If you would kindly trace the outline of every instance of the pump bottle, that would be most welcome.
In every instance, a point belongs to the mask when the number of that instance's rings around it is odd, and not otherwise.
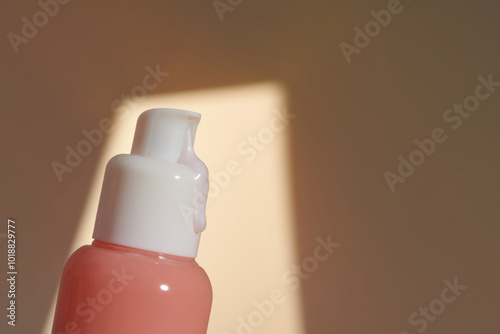
[[[207,274],[195,261],[201,232],[206,226],[205,209],[208,187],[208,172],[206,167],[193,151],[194,135],[201,116],[197,113],[174,109],[153,109],[145,112],[139,117],[131,153],[114,156],[107,164],[93,235],[93,244],[81,247],[71,255],[63,269],[53,326],[52,334],[206,334],[212,300],[212,289]]]

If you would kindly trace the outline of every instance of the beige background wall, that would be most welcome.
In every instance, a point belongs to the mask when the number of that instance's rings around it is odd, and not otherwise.
[[[498,333],[500,329],[500,269],[499,154],[500,86],[455,130],[443,118],[444,112],[475,93],[479,75],[500,82],[498,1],[403,1],[389,24],[348,62],[339,47],[340,42],[354,44],[355,30],[373,19],[369,11],[387,9],[387,1],[292,1],[243,1],[221,21],[210,1],[72,1],[59,7],[59,12],[15,53],[6,35],[10,32],[21,34],[23,16],[30,18],[41,8],[35,1],[17,3],[5,1],[0,4],[2,41],[0,45],[1,100],[0,233],[5,233],[7,217],[18,221],[18,327],[8,327],[2,314],[1,333],[41,333],[50,309],[60,273],[72,245],[104,145],[97,146],[60,184],[51,169],[51,162],[64,160],[66,144],[73,147],[83,139],[82,130],[96,128],[103,117],[112,117],[111,102],[141,83],[149,65],[170,73],[153,94],[169,94],[263,82],[277,82],[285,91],[289,113],[297,115],[286,135],[289,161],[282,173],[289,173],[293,211],[290,216],[296,248],[295,263],[301,263],[313,254],[318,238],[329,235],[342,246],[302,283],[299,291],[304,333],[417,333],[424,325],[412,326],[407,319],[421,307],[438,307],[445,279],[468,287],[435,318],[431,313],[425,333]],[[414,141],[430,137],[434,128],[442,128],[448,138],[392,192],[383,176],[385,171],[397,172],[399,155],[408,158],[417,147]],[[230,332],[233,317],[221,321],[224,309],[232,310],[234,305],[221,305],[209,334]],[[244,249],[243,243],[227,250],[243,254],[241,265],[259,273],[259,258]],[[267,188],[244,183],[238,186],[245,198],[262,196]],[[268,282],[265,270],[252,286],[238,289],[261,291]],[[280,325],[278,321],[255,328],[255,333],[276,333]],[[226,127],[245,126],[244,106],[233,110],[242,118]],[[0,305],[7,305],[5,280],[1,286]],[[211,272],[232,271],[222,263],[210,267]],[[6,256],[0,255],[0,268],[6,268]],[[269,173],[256,164],[253,173]],[[239,213],[243,218],[253,209],[246,207]],[[221,291],[220,295],[238,295],[238,291]],[[5,239],[0,238],[2,252],[6,254]],[[214,136],[225,136],[223,126]],[[276,251],[281,252],[283,243],[276,243]],[[267,218],[273,227],[272,212]],[[210,233],[217,233],[215,223]]]

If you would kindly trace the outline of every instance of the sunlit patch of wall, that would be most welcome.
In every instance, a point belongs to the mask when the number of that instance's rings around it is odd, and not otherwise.
[[[202,119],[198,128],[195,144],[196,153],[209,168],[211,185],[207,205],[208,228],[203,234],[197,261],[208,273],[213,285],[214,299],[208,333],[248,333],[252,332],[304,334],[301,307],[300,293],[286,278],[292,266],[297,263],[293,211],[291,200],[288,136],[290,123],[297,121],[286,109],[286,90],[277,82],[266,82],[255,84],[125,99],[116,108],[112,122],[113,126],[105,137],[103,151],[71,251],[91,242],[92,231],[106,162],[114,155],[130,152],[136,120],[142,111],[152,108],[174,108],[192,110],[202,114]],[[53,314],[53,310],[46,322],[44,333],[49,333]]]

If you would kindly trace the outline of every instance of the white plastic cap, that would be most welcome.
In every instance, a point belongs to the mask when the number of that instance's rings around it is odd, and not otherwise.
[[[93,236],[97,240],[150,251],[194,258],[197,254],[200,235],[206,226],[205,208],[208,190],[208,170],[201,160],[196,156],[193,150],[194,137],[201,115],[193,112],[175,109],[152,109],[142,113],[138,120],[131,155],[117,155],[109,161],[106,169]]]

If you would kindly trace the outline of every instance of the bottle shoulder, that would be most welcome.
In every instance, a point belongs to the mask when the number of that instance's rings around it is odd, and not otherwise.
[[[80,247],[74,252],[67,261],[62,274],[63,281],[86,285],[91,285],[97,282],[107,281],[115,277],[131,277],[135,284],[146,286],[150,284],[157,285],[164,281],[185,289],[192,289],[203,294],[211,294],[212,289],[210,280],[205,270],[192,259],[186,258],[180,259],[174,258],[161,258],[163,255],[152,256],[152,254],[143,254],[139,251],[103,246],[93,244]]]
[[[110,267],[123,266],[155,267],[155,270],[162,268],[171,268],[175,267],[179,270],[184,271],[188,271],[199,272],[206,275],[204,269],[198,265],[194,259],[159,253],[144,251],[127,247],[105,243],[99,241],[95,241],[90,245],[86,245],[79,248],[70,256],[65,265],[65,269],[77,267],[83,267],[87,270]]]

